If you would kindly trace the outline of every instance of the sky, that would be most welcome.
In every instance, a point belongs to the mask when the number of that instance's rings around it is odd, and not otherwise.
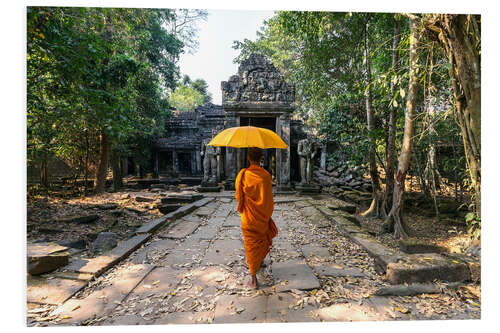
[[[209,91],[212,95],[214,104],[221,104],[221,81],[227,81],[230,76],[237,73],[238,65],[233,63],[233,59],[240,53],[232,48],[234,40],[242,41],[246,38],[252,40],[256,40],[256,32],[262,25],[264,20],[273,16],[274,11],[234,10],[210,10],[207,20],[199,22],[199,49],[193,54],[184,53],[180,58],[179,63],[181,75],[187,74],[193,80],[201,78],[205,80],[209,87]]]

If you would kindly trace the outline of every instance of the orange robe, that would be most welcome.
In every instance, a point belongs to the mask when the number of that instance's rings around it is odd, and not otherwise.
[[[274,207],[274,202],[272,192],[271,176],[265,169],[252,164],[249,168],[240,170],[235,183],[236,192],[235,196],[238,203],[237,209],[241,214],[241,224],[247,263],[250,271],[250,275],[255,275],[262,262],[270,250],[272,243],[272,239],[277,235],[278,230],[274,222],[271,217]]]

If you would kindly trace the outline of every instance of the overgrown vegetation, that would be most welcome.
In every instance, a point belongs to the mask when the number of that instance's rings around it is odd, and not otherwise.
[[[169,115],[170,104],[168,96],[176,87],[180,78],[177,62],[180,54],[186,49],[190,52],[196,48],[196,20],[206,19],[207,11],[195,10],[39,7],[27,7],[27,101],[28,165],[39,165],[41,170],[41,181],[44,186],[48,186],[47,164],[50,157],[54,155],[63,159],[73,170],[76,178],[96,178],[95,191],[103,192],[109,164],[113,168],[114,187],[119,187],[121,183],[120,157],[133,156],[142,173],[149,167],[153,139],[163,133],[165,121]]]
[[[387,231],[394,231],[397,237],[406,238],[408,233],[402,212],[404,200],[406,174],[419,178],[420,190],[433,201],[439,218],[437,198],[445,184],[454,183],[456,199],[462,199],[463,188],[474,195],[469,208],[479,218],[474,225],[479,227],[480,213],[480,57],[481,32],[479,16],[467,15],[352,13],[279,11],[263,24],[256,40],[235,41],[233,48],[241,52],[234,62],[239,63],[255,51],[269,57],[296,87],[298,112],[336,151],[328,159],[330,164],[366,165],[372,180],[372,204],[365,214],[387,218]]]

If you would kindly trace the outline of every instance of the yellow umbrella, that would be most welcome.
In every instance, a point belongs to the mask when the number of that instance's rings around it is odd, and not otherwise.
[[[225,146],[239,148],[256,147],[264,149],[273,148],[287,149],[287,145],[283,141],[277,134],[270,130],[252,126],[243,126],[241,127],[233,127],[224,130],[215,136],[208,144],[214,146]]]

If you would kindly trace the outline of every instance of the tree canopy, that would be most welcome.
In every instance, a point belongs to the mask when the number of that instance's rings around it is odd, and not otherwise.
[[[108,161],[107,152],[136,155],[141,163],[148,163],[153,138],[163,132],[165,119],[169,116],[169,103],[166,93],[176,87],[179,79],[179,71],[176,61],[187,45],[194,47],[195,32],[189,26],[193,20],[182,23],[184,34],[166,27],[179,20],[179,13],[168,9],[73,8],[57,7],[27,7],[27,93],[28,153],[29,163],[45,163],[49,154],[55,154],[65,159],[75,170],[86,171],[93,165],[101,166],[101,183]],[[202,10],[199,17],[207,17]]]
[[[439,189],[439,185],[432,187],[440,173],[459,184],[468,179],[475,197],[470,208],[480,215],[480,140],[480,81],[480,17],[472,15],[461,15],[366,13],[279,11],[258,30],[256,40],[235,41],[232,47],[240,52],[234,61],[239,63],[255,52],[267,55],[296,87],[297,112],[317,134],[335,148],[335,153],[329,156],[330,165],[349,164],[356,165],[361,164],[370,165],[374,201],[377,196],[378,170],[383,168],[386,193],[380,201],[390,208],[393,203],[393,184],[396,179],[395,166],[408,163],[408,174],[418,176],[423,191],[429,195]],[[444,154],[440,160],[436,160],[436,145],[453,147],[455,156]],[[403,133],[412,127],[412,131],[404,142]],[[411,108],[411,123],[405,118]],[[413,20],[413,34],[410,33],[410,20]],[[402,170],[402,181],[406,178],[406,171]],[[415,53],[411,59],[411,46]],[[396,158],[398,151],[400,155],[398,163]]]
[[[200,78],[193,81],[189,76],[185,74],[182,79],[179,85],[171,95],[169,98],[169,101],[172,106],[178,110],[185,111],[193,111],[199,106],[205,103],[212,102],[212,95],[208,91],[208,85],[205,80]]]

